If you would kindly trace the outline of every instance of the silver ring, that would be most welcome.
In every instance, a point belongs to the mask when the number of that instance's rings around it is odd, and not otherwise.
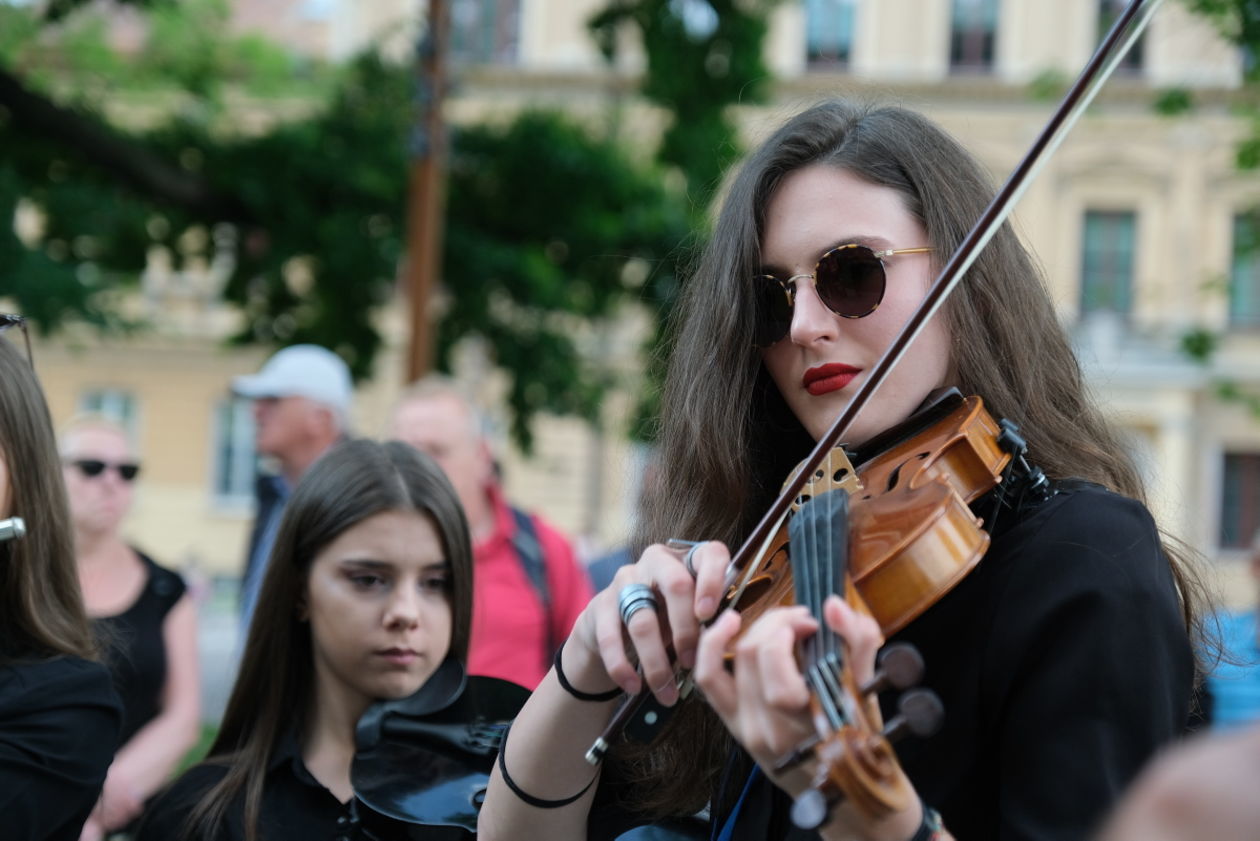
[[[693,541],[674,538],[670,538],[665,544],[667,548],[677,551],[685,551],[682,559],[685,567],[693,579],[698,578],[698,574],[693,565],[693,556],[697,549],[701,546],[704,541]]]
[[[684,566],[693,579],[698,578],[698,571],[693,567],[694,556],[697,551],[703,544],[698,542],[693,545],[689,548],[684,556],[683,561]]]
[[[620,590],[618,598],[619,610],[623,625],[627,626],[634,614],[643,609],[649,608],[655,611],[658,607],[657,599],[651,587],[641,583],[631,583]]]

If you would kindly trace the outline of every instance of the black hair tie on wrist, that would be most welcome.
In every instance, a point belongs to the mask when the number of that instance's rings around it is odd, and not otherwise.
[[[922,811],[922,819],[919,827],[909,841],[936,841],[943,831],[943,824],[940,814],[921,801]]]
[[[549,800],[536,797],[522,790],[509,775],[505,763],[505,756],[507,740],[510,729],[510,724],[504,732],[498,756],[498,766],[504,782],[517,797],[528,805],[541,809],[551,809],[560,808],[572,804],[584,795],[595,781],[599,774],[594,777],[578,792],[574,795],[563,799]]]
[[[562,656],[565,644],[562,642],[554,657],[554,667],[557,678],[562,688],[575,699],[586,702],[603,702],[615,699],[623,693],[619,687],[599,693],[587,693],[576,688],[567,680],[562,667]]]

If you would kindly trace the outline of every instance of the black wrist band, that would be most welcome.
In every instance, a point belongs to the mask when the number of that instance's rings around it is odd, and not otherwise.
[[[574,687],[565,676],[562,666],[562,656],[565,644],[562,642],[554,657],[554,667],[557,678],[562,688],[575,699],[586,702],[603,702],[615,699],[623,693],[619,687],[604,692],[596,693],[584,692]]]
[[[592,778],[581,790],[571,797],[555,800],[548,800],[536,797],[522,790],[509,775],[505,763],[505,756],[507,740],[510,729],[510,724],[504,733],[498,756],[498,766],[503,780],[514,794],[525,803],[536,808],[545,809],[551,809],[560,808],[571,804],[583,796],[590,788],[598,776]]]
[[[922,815],[920,826],[908,841],[936,841],[943,829],[942,821],[940,814],[921,801]]]

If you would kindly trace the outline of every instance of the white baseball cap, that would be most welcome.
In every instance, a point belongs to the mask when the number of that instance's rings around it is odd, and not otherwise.
[[[352,399],[352,385],[348,367],[340,357],[326,348],[309,344],[300,344],[282,349],[269,358],[257,374],[234,377],[231,391],[241,396],[253,398],[302,396],[336,410],[344,422],[349,416]]]

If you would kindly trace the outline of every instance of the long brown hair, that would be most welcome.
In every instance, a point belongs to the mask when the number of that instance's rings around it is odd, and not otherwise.
[[[711,237],[683,293],[674,324],[675,341],[663,393],[660,441],[662,471],[659,493],[646,500],[634,542],[639,548],[671,536],[717,539],[736,547],[760,517],[788,473],[814,443],[771,382],[753,345],[753,307],[745,285],[758,271],[767,203],[786,175],[812,164],[832,166],[899,193],[907,210],[923,225],[936,255],[952,255],[996,191],[977,161],[933,122],[910,110],[833,100],[811,108],[791,119],[749,157],[731,184]],[[1030,458],[1053,478],[1080,477],[1141,501],[1145,497],[1138,474],[1117,433],[1093,404],[1040,272],[1008,224],[1003,226],[942,308],[952,340],[952,363],[962,392],[982,395],[991,414],[1018,422],[1030,445]],[[718,721],[702,703],[687,702],[653,752],[631,749],[622,758],[623,773],[637,785],[642,808],[649,813],[684,814],[702,807],[731,742]],[[1198,635],[1204,590],[1181,549],[1165,540],[1165,550],[1180,590],[1186,625]]]
[[[318,460],[299,481],[284,511],[251,624],[239,672],[208,762],[228,765],[228,774],[201,799],[188,818],[192,838],[214,838],[237,798],[243,793],[246,839],[256,839],[267,765],[278,742],[292,725],[304,730],[314,704],[314,656],[309,623],[300,620],[300,604],[314,557],[345,530],[376,514],[389,511],[419,511],[432,517],[441,540],[451,579],[452,635],[449,655],[466,661],[470,633],[472,605],[472,553],[467,524],[455,493],[441,469],[427,456],[402,443],[355,440],[340,443]]]
[[[0,664],[28,658],[41,659],[61,655],[95,658],[96,651],[79,584],[67,498],[49,410],[28,359],[6,340],[0,340],[0,454],[7,467],[12,513],[25,519],[26,536],[0,543]]]

